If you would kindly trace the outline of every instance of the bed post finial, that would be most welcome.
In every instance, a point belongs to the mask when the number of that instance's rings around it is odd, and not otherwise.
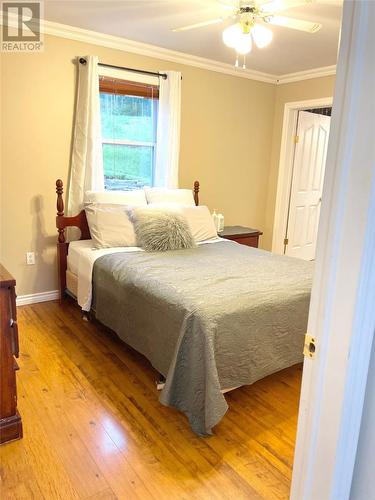
[[[64,211],[63,190],[63,182],[60,178],[56,182],[57,204],[56,203],[57,213],[57,220],[58,222],[58,217],[64,216]],[[58,223],[57,225],[58,231],[58,242],[61,243],[65,243],[65,234],[64,229],[63,227],[59,227]]]
[[[200,186],[199,181],[195,181],[194,184],[194,197],[195,205],[198,206],[199,204],[199,192]]]

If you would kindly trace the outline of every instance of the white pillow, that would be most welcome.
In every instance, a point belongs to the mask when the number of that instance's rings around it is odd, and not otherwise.
[[[202,241],[218,237],[217,236],[217,233],[213,219],[211,214],[207,206],[199,206],[189,207],[185,206],[181,207],[181,211],[185,218],[186,218],[192,234],[196,242]]]
[[[146,188],[145,186],[144,190],[146,195],[147,203],[151,203],[155,204],[162,203],[177,203],[181,205],[195,206],[195,203],[192,191],[188,189],[176,189],[160,188],[156,187],[152,188]]]
[[[136,239],[133,225],[128,216],[128,206],[112,204],[91,204],[85,208],[86,215],[94,248],[121,247],[136,246]]]
[[[84,198],[84,204],[85,206],[92,203],[107,204],[115,204],[137,206],[143,206],[147,205],[146,195],[143,189],[138,190],[126,191],[113,191],[109,190],[101,191],[86,191]]]

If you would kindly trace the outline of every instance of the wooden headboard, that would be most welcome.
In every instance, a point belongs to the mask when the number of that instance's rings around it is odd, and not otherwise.
[[[56,226],[58,231],[57,253],[58,265],[58,281],[60,297],[60,303],[65,296],[66,288],[66,281],[67,259],[69,243],[66,240],[66,233],[65,229],[68,227],[77,227],[80,231],[80,240],[86,240],[91,238],[85,211],[83,210],[78,214],[74,216],[65,216],[64,213],[63,186],[63,181],[59,178],[56,182],[57,206]],[[199,193],[200,185],[198,181],[194,181],[193,192],[195,204],[197,207],[199,204]]]

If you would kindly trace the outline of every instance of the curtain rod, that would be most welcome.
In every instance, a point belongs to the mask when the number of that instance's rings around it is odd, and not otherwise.
[[[165,73],[154,72],[143,70],[136,69],[132,68],[124,67],[113,65],[102,63],[98,63],[99,66],[128,71],[136,73],[144,74],[161,77],[161,78],[166,79],[167,79],[167,74]],[[86,64],[86,60],[82,56],[79,60],[79,63],[84,65]]]

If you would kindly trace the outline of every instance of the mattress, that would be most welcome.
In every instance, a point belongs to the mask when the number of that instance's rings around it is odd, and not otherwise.
[[[82,249],[92,248],[93,246],[92,239],[88,240],[82,240],[70,242],[67,260],[67,270],[73,274],[78,276],[79,262],[80,256],[82,253]]]
[[[66,287],[69,293],[75,298],[77,297],[78,291],[78,276],[70,271],[68,269],[66,272]]]
[[[67,261],[67,271],[78,277],[77,283],[76,292],[77,301],[83,311],[89,311],[91,307],[92,291],[92,274],[95,261],[102,256],[118,253],[144,253],[143,249],[139,247],[127,247],[103,248],[95,249],[91,240],[72,241],[69,246],[69,251]],[[207,240],[198,243],[198,246],[226,241],[219,238]]]

